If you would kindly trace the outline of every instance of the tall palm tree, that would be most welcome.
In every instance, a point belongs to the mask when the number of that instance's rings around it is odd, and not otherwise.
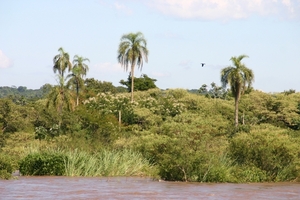
[[[72,67],[72,65],[70,61],[70,57],[69,54],[64,51],[62,47],[58,48],[59,54],[54,57],[53,60],[54,65],[53,68],[54,73],[58,72],[62,77],[64,77],[64,73],[68,68],[68,71],[70,71]]]
[[[84,82],[83,77],[87,75],[86,74],[89,69],[88,65],[83,62],[88,61],[89,63],[89,59],[88,58],[84,58],[77,55],[75,55],[73,61],[73,65],[74,65],[71,71],[72,71],[72,74],[70,74],[66,77],[69,78],[68,85],[75,85],[76,91],[76,106],[80,105],[79,104],[79,89],[84,86]]]
[[[226,87],[229,83],[231,90],[232,94],[234,95],[235,101],[235,125],[237,128],[238,124],[238,106],[239,100],[241,96],[247,88],[251,87],[251,85],[254,80],[254,74],[252,70],[248,68],[247,68],[245,64],[241,62],[243,58],[249,57],[246,55],[241,55],[237,57],[231,57],[231,59],[233,66],[229,66],[221,70],[221,81],[223,85],[223,87]]]
[[[119,46],[118,51],[118,61],[127,72],[129,64],[130,66],[132,80],[131,78],[131,100],[133,103],[134,81],[134,69],[136,65],[137,65],[140,70],[142,69],[144,60],[148,63],[148,55],[149,53],[147,48],[147,44],[146,40],[141,32],[136,32],[138,33],[133,33],[125,34],[121,37]]]

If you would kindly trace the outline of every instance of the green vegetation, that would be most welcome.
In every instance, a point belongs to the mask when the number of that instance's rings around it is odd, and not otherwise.
[[[80,176],[114,176],[149,175],[166,180],[179,181],[224,182],[299,181],[300,121],[299,103],[300,93],[294,93],[287,95],[283,93],[273,94],[268,94],[254,90],[250,93],[243,96],[240,101],[239,112],[244,114],[238,119],[241,124],[237,131],[233,122],[234,112],[234,98],[223,99],[197,94],[193,94],[181,89],[169,90],[152,89],[147,91],[137,91],[135,95],[135,101],[131,104],[129,93],[101,93],[93,97],[88,98],[73,111],[64,107],[60,115],[54,107],[46,107],[47,99],[41,99],[30,105],[16,105],[8,99],[0,99],[1,123],[3,130],[1,137],[1,155],[6,156],[5,163],[2,168],[2,178],[6,178],[10,171],[18,169],[25,175],[57,175]]]
[[[8,156],[0,154],[0,179],[10,179],[12,176],[13,168],[11,162],[12,162]]]
[[[39,89],[32,90],[34,89],[26,89],[28,88],[24,86],[20,86],[18,87],[14,86],[8,87],[9,86],[0,87],[0,98],[8,98],[10,99],[16,104],[22,105],[27,104],[38,99],[43,98],[44,95],[49,92],[49,86],[52,87],[48,84],[46,84]]]
[[[133,90],[130,78],[126,83],[127,89],[115,87],[110,82],[102,82],[92,78],[83,80],[88,68],[83,62],[89,59],[75,56],[74,66],[70,65],[69,55],[60,48],[60,54],[54,57],[54,71],[58,73],[58,86],[46,85],[40,87],[44,94],[35,99],[23,96],[25,104],[8,97],[0,98],[0,178],[9,179],[13,171],[19,169],[23,175],[107,176],[147,176],[172,181],[215,182],[255,182],[300,181],[300,94],[291,89],[281,93],[269,94],[246,87],[253,81],[253,72],[240,63],[244,55],[232,58],[235,67],[224,68],[221,74],[223,83],[231,85],[231,91],[212,83],[210,88],[203,84],[198,90],[189,91],[181,89],[160,90],[159,88],[146,87],[142,84],[136,87],[134,102],[132,94]],[[235,76],[238,69],[243,69],[245,74],[241,77]],[[122,66],[136,66],[128,60]],[[142,79],[154,81],[145,75]],[[68,68],[70,74],[64,74]],[[138,38],[142,35],[131,35]],[[137,86],[140,80],[136,78]],[[141,60],[135,62],[142,64]],[[144,59],[143,55],[138,59]]]
[[[109,151],[107,150],[103,150],[96,153],[88,153],[84,151],[79,151],[76,149],[72,151],[48,149],[45,151],[40,151],[28,154],[27,156],[20,161],[20,172],[24,175],[54,175],[58,176],[62,175],[69,176],[147,176],[152,175],[153,168],[150,164],[149,161],[142,157],[141,153],[136,153],[129,150],[120,151],[114,150]]]
[[[155,84],[156,79],[153,79],[149,77],[145,74],[142,74],[140,78],[134,78],[135,82],[134,83],[134,91],[145,91],[150,89],[157,88]],[[132,81],[131,74],[129,74],[127,81],[121,80],[120,83],[121,84],[127,87],[127,91],[131,92],[131,87]]]

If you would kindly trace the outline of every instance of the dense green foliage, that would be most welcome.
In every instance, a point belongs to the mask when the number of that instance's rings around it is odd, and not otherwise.
[[[2,130],[1,137],[1,150],[0,155],[6,155],[5,168],[2,172],[2,178],[9,178],[12,171],[18,169],[25,175],[109,176],[114,175],[149,175],[166,180],[179,181],[220,182],[251,182],[274,181],[292,181],[299,180],[300,174],[300,118],[299,93],[284,94],[286,93],[271,94],[255,91],[244,95],[240,102],[239,108],[240,116],[239,121],[241,125],[236,129],[234,125],[234,98],[214,98],[210,96],[190,93],[182,89],[168,90],[153,89],[146,91],[136,91],[135,96],[135,102],[130,102],[130,93],[102,93],[88,98],[72,112],[65,107],[60,115],[54,107],[46,107],[47,99],[40,99],[31,104],[21,105],[16,104],[9,99],[0,99],[0,118]],[[59,151],[48,150],[49,148],[62,149]],[[127,160],[130,167],[124,166]],[[145,163],[140,165],[132,165],[135,163]]]
[[[35,100],[41,98],[48,92],[47,85],[43,86],[39,89],[34,89],[36,90],[30,89],[26,89],[28,88],[24,86],[20,86],[18,87],[14,86],[8,87],[9,86],[0,87],[0,98],[4,98],[7,97],[11,99],[14,103],[19,104],[23,104],[27,103],[28,100]]]
[[[140,78],[134,78],[134,91],[145,91],[151,89],[157,88],[155,84],[156,80],[149,77],[145,74],[142,74]],[[121,80],[120,83],[121,84],[127,87],[127,91],[130,92],[131,92],[131,88],[132,80],[130,73],[127,80],[128,81]]]
[[[226,88],[218,86],[213,82],[212,81],[210,89],[206,84],[204,84],[199,88],[198,92],[201,94],[207,96],[205,97],[215,98],[219,98],[224,99],[229,98],[229,92],[224,89]]]
[[[161,90],[154,85],[155,80],[145,76],[135,79],[133,90],[133,80],[123,81],[128,90],[123,87],[114,87],[110,82],[103,82],[90,78],[84,80],[88,67],[84,62],[86,58],[74,56],[73,67],[69,59],[70,55],[61,48],[53,60],[53,70],[58,73],[58,85],[54,86],[47,84],[40,88],[41,95],[33,97],[24,95],[29,91],[26,87],[12,88],[18,90],[18,94],[5,93],[5,98],[0,98],[0,178],[9,179],[13,171],[19,169],[23,175],[107,176],[149,176],[171,181],[228,182],[300,181],[300,94],[292,90],[274,94],[263,93],[245,85],[250,86],[254,75],[240,62],[244,55],[231,59],[235,67],[225,68],[222,72],[222,82],[231,86],[231,90],[227,90],[212,83],[210,88],[204,85],[198,90],[189,91],[181,89]],[[118,53],[118,60],[126,70],[130,66],[133,73],[135,65],[142,67],[143,61],[147,61],[148,51],[146,47],[146,41],[141,33],[122,36]],[[239,76],[238,70],[243,70],[244,76]],[[135,92],[135,98],[133,102],[133,94],[127,91]]]
[[[13,169],[10,158],[6,155],[0,154],[0,179],[10,179],[12,175]]]
[[[65,159],[63,155],[57,153],[53,153],[44,152],[40,153],[36,153],[27,155],[20,163],[20,172],[24,175],[55,175],[60,176],[58,175],[63,175],[65,170],[64,161]]]
[[[299,157],[298,159],[299,153],[300,144],[292,138],[291,138],[286,134],[281,129],[266,125],[266,127],[263,131],[262,129],[257,130],[256,128],[248,134],[244,133],[239,134],[234,138],[230,141],[229,148],[229,155],[238,165],[255,167],[265,174],[265,178],[260,181],[288,181],[293,180],[299,176]]]

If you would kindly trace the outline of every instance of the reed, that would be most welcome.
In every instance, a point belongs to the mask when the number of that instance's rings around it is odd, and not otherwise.
[[[119,151],[113,150],[112,151],[106,150],[92,154],[82,151],[75,150],[73,151],[65,151],[66,158],[65,163],[65,175],[68,176],[144,176],[148,175],[152,168],[152,167],[147,160],[143,158],[141,154],[128,150]]]
[[[68,150],[56,148],[41,149],[37,148],[31,148],[28,155],[23,159],[22,164],[22,168],[25,174],[29,175],[33,175],[31,168],[37,165],[33,164],[40,162],[39,157],[46,157],[45,162],[43,168],[43,175],[55,175],[52,168],[55,167],[50,163],[57,162],[57,156],[63,159],[62,163],[58,163],[64,166],[64,169],[62,175],[69,176],[87,176],[91,177],[96,176],[151,176],[154,171],[154,167],[150,164],[148,160],[144,158],[140,153],[135,152],[131,150],[124,150],[120,151],[114,150],[103,150],[99,152],[94,153],[90,153],[76,149],[74,150]],[[46,167],[49,166],[49,169]],[[28,158],[30,161],[29,163]]]

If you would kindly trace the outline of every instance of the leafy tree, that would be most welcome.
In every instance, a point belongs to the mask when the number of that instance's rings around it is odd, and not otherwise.
[[[64,72],[65,72],[67,68],[69,72],[72,68],[72,65],[70,61],[70,57],[69,54],[64,51],[62,47],[58,48],[59,54],[54,57],[53,60],[54,65],[53,68],[54,73],[58,72],[60,75],[60,76],[64,77]]]
[[[43,92],[41,88],[39,89],[27,89],[27,87],[23,86],[16,87],[14,86],[10,87],[4,86],[5,87],[0,87],[0,98],[3,98],[8,97],[13,100],[13,102],[17,103],[20,100],[18,99],[24,98],[27,100],[35,100],[43,97]]]
[[[123,93],[127,92],[127,89],[125,87],[121,86],[116,86],[118,87],[115,87],[117,93]]]
[[[69,82],[67,83],[71,85],[75,85],[76,93],[76,104],[78,107],[79,101],[79,89],[84,86],[84,82],[83,77],[87,75],[86,74],[89,69],[88,65],[83,62],[88,61],[90,60],[88,58],[84,58],[77,55],[75,55],[73,60],[73,64],[72,73],[67,76],[68,79],[69,77]]]
[[[50,84],[44,84],[44,85],[40,87],[40,91],[41,90],[43,95],[47,95],[51,90],[53,86]]]
[[[8,133],[13,133],[17,131],[32,131],[33,129],[32,123],[34,119],[35,115],[35,111],[33,109],[30,105],[17,105],[14,103],[9,99],[0,99],[0,129],[1,127],[0,133],[1,135],[1,132],[5,134]]]
[[[283,92],[285,95],[289,95],[297,92],[295,91],[297,90],[292,89],[288,89],[290,90],[286,90]]]
[[[144,59],[147,63],[148,59],[148,53],[147,44],[146,40],[141,32],[136,32],[138,33],[132,33],[126,34],[121,37],[121,41],[119,45],[118,52],[118,62],[124,67],[127,72],[128,70],[128,66],[131,65],[131,74],[132,78],[131,91],[131,100],[133,103],[134,99],[133,95],[134,89],[134,69],[137,64],[138,68],[142,69]]]
[[[234,66],[229,66],[221,70],[221,81],[223,85],[223,87],[225,87],[229,84],[233,95],[235,100],[235,125],[237,128],[238,124],[238,104],[241,96],[245,91],[247,88],[251,87],[251,85],[254,80],[254,74],[252,70],[248,68],[247,68],[245,64],[241,62],[243,58],[249,57],[246,55],[241,55],[237,57],[231,57],[230,61],[231,60]]]
[[[88,93],[93,93],[93,97],[94,96],[99,93],[105,93],[109,92],[114,94],[115,92],[116,94],[116,89],[111,82],[101,81],[99,81],[93,78],[88,78],[84,80],[85,89],[87,92]]]
[[[199,88],[198,92],[201,94],[202,94],[206,95],[208,92],[207,86],[208,85],[204,84]]]
[[[27,89],[27,87],[21,86],[19,86],[17,90],[20,92],[25,92]]]
[[[11,106],[10,102],[6,100],[7,101],[1,101],[0,117],[1,129],[2,132],[4,132],[8,126],[9,124],[9,118],[11,111]]]
[[[225,99],[227,97],[228,93],[223,87],[221,87],[217,86],[214,82],[211,83],[211,87],[209,90],[208,87],[206,84],[204,84],[199,88],[198,92],[201,94],[206,96],[207,97],[216,99],[215,98]]]
[[[156,87],[155,83],[156,79],[153,79],[149,77],[145,74],[142,74],[140,78],[136,78],[135,76],[135,83],[134,91],[145,91],[151,89],[156,88]],[[132,81],[131,74],[129,74],[127,81],[121,80],[120,83],[121,84],[125,86],[126,86],[128,91],[131,92],[131,88]]]

